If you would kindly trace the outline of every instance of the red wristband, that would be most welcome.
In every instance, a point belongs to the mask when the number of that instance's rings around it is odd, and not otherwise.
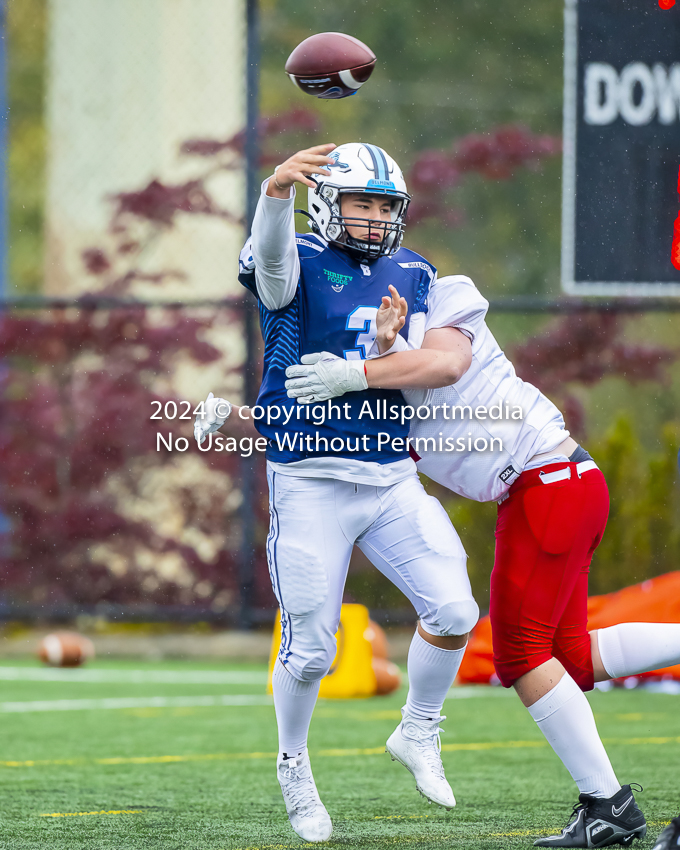
[[[364,363],[364,373],[367,379],[367,366],[365,361]]]

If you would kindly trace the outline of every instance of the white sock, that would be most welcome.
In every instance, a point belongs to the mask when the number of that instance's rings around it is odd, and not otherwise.
[[[293,758],[304,753],[307,747],[307,736],[321,681],[304,682],[297,679],[277,660],[275,664],[272,683],[279,738],[279,755]]]
[[[409,689],[405,710],[410,716],[420,719],[429,719],[439,717],[447,694],[457,674],[465,651],[465,647],[457,650],[448,650],[433,646],[421,637],[417,630],[410,645],[407,668],[409,681]]]
[[[604,668],[612,678],[616,678],[635,675],[646,671],[659,669],[680,663],[680,623],[622,623],[611,627],[597,630],[598,647]]]
[[[598,734],[592,710],[584,694],[570,675],[565,673],[558,685],[527,709],[551,746],[575,781],[581,793],[596,797],[607,798],[613,796],[621,787],[615,775],[609,759]]]

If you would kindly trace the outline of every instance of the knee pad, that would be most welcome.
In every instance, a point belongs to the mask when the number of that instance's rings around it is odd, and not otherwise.
[[[297,664],[292,658],[291,660],[299,673],[299,677],[302,681],[309,682],[319,680],[326,676],[332,665],[336,649],[334,644],[331,646],[320,647],[306,654],[304,658],[297,660]]]
[[[468,633],[473,629],[479,618],[479,608],[473,598],[446,603],[439,607],[433,616],[424,622],[427,631],[434,635],[443,636],[456,636]]]

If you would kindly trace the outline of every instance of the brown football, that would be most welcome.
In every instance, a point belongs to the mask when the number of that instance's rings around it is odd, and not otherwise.
[[[376,62],[376,56],[366,45],[354,37],[342,33],[329,32],[312,35],[299,44],[290,55],[284,69],[295,85],[308,94],[325,99],[339,99],[355,94],[371,75]]]
[[[398,666],[384,658],[373,658],[372,663],[373,671],[376,677],[376,695],[386,695],[391,693],[399,688],[401,683],[401,673]]]
[[[61,631],[49,634],[43,638],[39,645],[38,656],[44,663],[57,667],[78,667],[95,656],[94,646],[91,640],[75,632]]]

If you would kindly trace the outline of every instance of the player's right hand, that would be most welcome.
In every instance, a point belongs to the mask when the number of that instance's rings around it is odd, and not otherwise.
[[[197,413],[195,418],[194,427],[194,435],[197,442],[200,447],[204,438],[216,431],[225,423],[231,412],[232,406],[230,402],[220,397],[215,397],[211,391],[204,403],[204,412],[203,416]]]
[[[314,174],[319,174],[330,176],[331,172],[324,167],[335,162],[327,155],[337,146],[333,143],[322,144],[297,152],[276,168],[276,181],[282,189],[287,190],[296,182],[302,183],[312,188],[316,188],[316,184],[310,177]],[[269,182],[268,190],[277,188],[272,177]]]
[[[377,332],[376,341],[381,355],[391,348],[398,333],[404,326],[408,309],[406,299],[400,296],[396,288],[392,284],[388,287],[391,297],[383,296],[381,305],[377,313],[376,322]]]
[[[346,360],[328,352],[320,352],[301,356],[301,365],[290,366],[285,370],[288,379],[285,383],[288,397],[296,399],[298,404],[311,404],[327,400],[354,391],[362,391],[368,387],[363,360]]]

